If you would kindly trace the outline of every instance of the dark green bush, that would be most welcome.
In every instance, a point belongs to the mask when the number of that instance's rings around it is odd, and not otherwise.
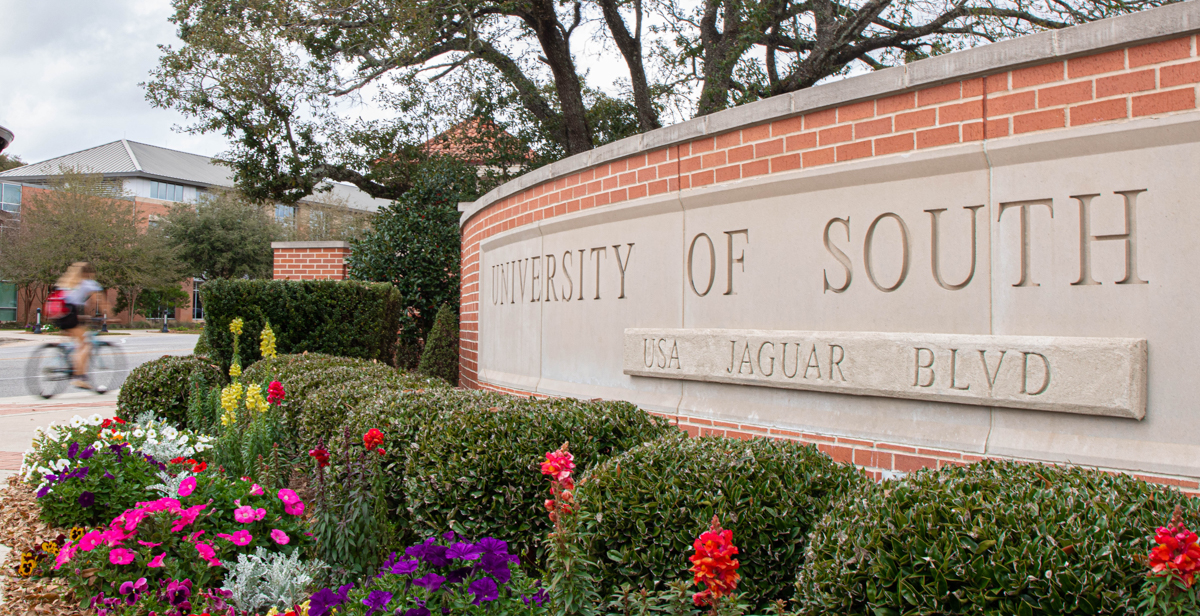
[[[193,356],[207,357],[211,356],[212,352],[211,348],[209,347],[203,331],[202,330],[194,347],[193,352]]]
[[[1046,615],[1135,614],[1138,593],[1148,568],[1138,560],[1152,548],[1154,529],[1167,523],[1176,504],[1182,504],[1193,522],[1200,504],[1177,491],[1130,477],[1083,469],[987,460],[970,466],[922,471],[873,491],[864,491],[840,501],[814,529],[805,564],[798,579],[796,598],[804,615],[993,614]]]
[[[282,406],[287,418],[287,424],[297,429],[302,446],[310,448],[318,436],[337,432],[345,420],[349,410],[362,401],[373,396],[400,390],[446,387],[446,382],[437,379],[399,372],[391,367],[378,362],[313,353],[298,355],[282,355],[255,363],[243,373],[242,380],[251,383],[278,380],[283,384],[286,395]]]
[[[206,317],[205,338],[218,364],[226,368],[231,361],[233,336],[229,330],[230,321],[239,317],[245,321],[240,344],[240,354],[243,369],[260,359],[259,336],[265,322],[269,321],[276,336],[276,351],[281,354],[314,352],[379,361],[392,365],[395,359],[397,333],[404,306],[400,293],[390,284],[349,281],[217,280],[211,280],[200,288]]]
[[[190,389],[189,384],[193,379],[210,387],[222,385],[227,381],[218,367],[205,359],[192,356],[164,356],[142,364],[131,371],[120,390],[118,401],[118,415],[127,419],[132,418],[145,411],[151,411],[181,427],[186,424]]]
[[[425,346],[418,368],[419,373],[443,379],[453,385],[457,385],[459,368],[459,332],[457,315],[449,305],[443,304],[439,310],[436,319]]]
[[[609,597],[623,584],[648,588],[691,577],[688,558],[693,552],[692,544],[716,514],[724,528],[732,530],[742,577],[738,587],[740,599],[763,610],[771,600],[791,598],[797,569],[803,564],[806,538],[812,526],[825,514],[830,502],[843,494],[870,487],[871,481],[852,466],[839,465],[812,446],[793,442],[762,439],[744,441],[722,438],[687,438],[680,436],[657,440],[612,458],[585,475],[576,492],[578,515],[571,517],[570,535],[582,551],[585,559],[594,562],[599,595]]]
[[[472,539],[490,536],[506,540],[532,572],[544,561],[543,543],[550,526],[543,504],[548,495],[549,482],[539,472],[545,454],[569,440],[580,472],[606,459],[638,445],[678,431],[667,422],[624,402],[585,402],[573,400],[537,400],[471,390],[431,389],[420,392],[400,392],[359,405],[345,427],[356,437],[373,427],[385,432],[385,485],[390,506],[401,533],[398,542],[413,542],[439,531],[454,530]]]

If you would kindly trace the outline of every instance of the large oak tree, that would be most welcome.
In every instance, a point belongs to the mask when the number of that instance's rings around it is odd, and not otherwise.
[[[190,130],[225,133],[235,145],[228,155],[241,189],[254,198],[294,201],[314,191],[323,180],[350,182],[375,197],[395,199],[410,188],[430,155],[425,140],[466,117],[483,116],[498,133],[475,135],[483,145],[496,145],[505,127],[520,137],[520,147],[497,147],[487,168],[504,170],[494,180],[620,138],[689,116],[708,114],[730,106],[798,90],[855,70],[876,70],[970,46],[1045,29],[1060,28],[1164,4],[1168,0],[216,0],[173,0],[182,47],[165,47],[147,93],[155,105],[178,109],[196,120]],[[624,69],[619,84],[589,83],[578,56],[584,42],[597,40]],[[359,104],[371,100],[371,119],[363,117]],[[591,66],[606,60],[588,57]]]

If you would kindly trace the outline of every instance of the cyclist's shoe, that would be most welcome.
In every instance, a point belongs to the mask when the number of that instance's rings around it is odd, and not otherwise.
[[[97,385],[94,387],[94,391],[98,394],[102,394],[106,393],[108,390],[107,386],[101,385]]]
[[[72,381],[72,386],[80,389],[91,390],[94,388],[91,385],[86,379],[82,378],[77,378]]]

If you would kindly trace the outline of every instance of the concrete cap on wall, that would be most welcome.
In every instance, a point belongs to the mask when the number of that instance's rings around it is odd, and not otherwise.
[[[291,242],[272,242],[270,246],[274,249],[307,249],[330,248],[349,248],[349,243],[345,241],[293,241]]]
[[[1051,30],[918,61],[905,65],[848,78],[743,105],[616,141],[533,170],[490,191],[475,202],[459,204],[462,227],[476,214],[498,201],[536,185],[639,153],[679,144],[701,137],[842,105],[1007,70],[1099,52],[1136,43],[1147,43],[1200,31],[1200,2],[1188,1],[1059,30]]]

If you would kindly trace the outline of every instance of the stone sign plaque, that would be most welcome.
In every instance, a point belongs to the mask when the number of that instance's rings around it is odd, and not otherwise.
[[[1142,419],[1146,411],[1147,343],[1142,339],[863,332],[821,332],[715,329],[660,329],[628,328],[624,336],[624,374],[634,376],[701,381],[1016,408]]]

